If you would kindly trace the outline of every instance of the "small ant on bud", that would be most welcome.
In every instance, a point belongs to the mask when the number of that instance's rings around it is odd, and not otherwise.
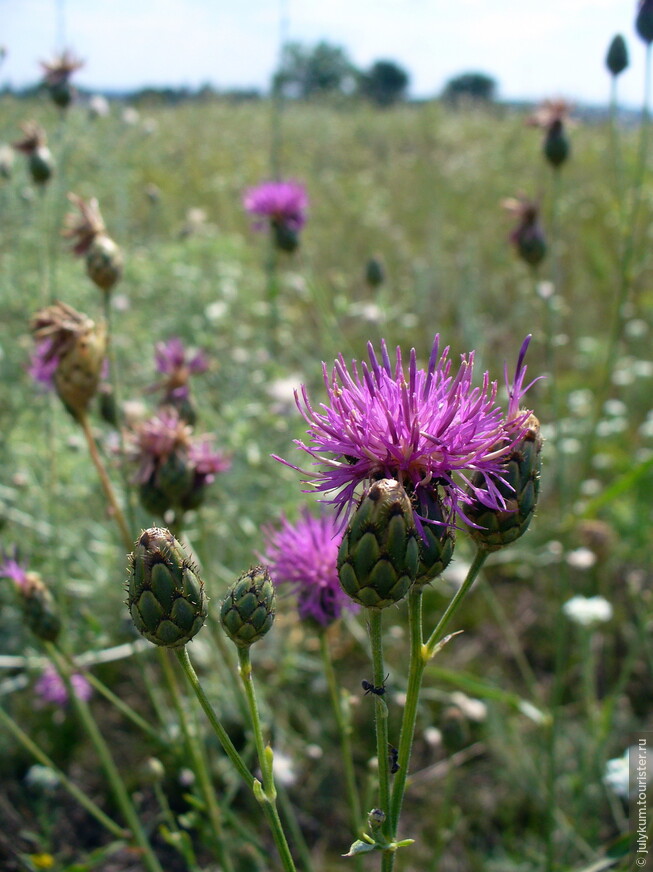
[[[383,696],[386,692],[385,681],[387,681],[389,674],[389,672],[386,676],[382,685],[377,687],[372,683],[366,680],[362,680],[361,685],[366,695],[370,693],[379,696]]]

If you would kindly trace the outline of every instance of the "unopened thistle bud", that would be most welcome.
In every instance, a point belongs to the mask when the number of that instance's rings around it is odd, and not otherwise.
[[[542,439],[540,432],[540,425],[536,416],[531,414],[524,426],[527,430],[508,456],[506,462],[506,472],[503,482],[498,483],[498,487],[506,502],[506,510],[491,510],[481,504],[478,500],[466,508],[467,517],[478,527],[468,527],[470,535],[479,547],[490,552],[498,550],[515,541],[525,533],[532,519],[539,494]],[[477,486],[482,486],[483,476],[477,472],[472,483]]]
[[[355,512],[342,540],[338,555],[338,569],[341,586],[354,601],[365,607],[381,609],[400,601],[407,593],[416,577],[419,560],[419,544],[410,501],[402,485],[394,479],[382,479],[373,484]]]
[[[502,201],[503,208],[512,213],[518,218],[518,224],[510,236],[510,240],[514,246],[517,253],[522,260],[533,267],[538,266],[546,255],[547,249],[546,240],[541,226],[539,217],[540,211],[538,203],[523,196],[516,198],[508,198]]]
[[[385,271],[382,263],[380,259],[376,257],[373,257],[368,260],[365,271],[365,279],[370,288],[375,289],[379,287],[385,281]]]
[[[546,159],[552,166],[556,168],[562,165],[567,159],[570,153],[570,143],[565,130],[562,120],[555,120],[551,125],[545,136],[543,148],[543,152]]]
[[[40,640],[52,642],[56,640],[62,627],[56,604],[50,592],[38,574],[33,572],[26,572],[23,584],[18,587],[24,619],[27,626]]]
[[[455,534],[454,527],[446,521],[441,501],[436,493],[428,492],[421,494],[417,510],[420,516],[428,521],[437,523],[422,523],[422,534],[419,539],[420,555],[415,585],[420,587],[432,581],[440,575],[452,560],[455,544]]]
[[[145,638],[156,645],[174,648],[183,646],[191,640],[201,628],[207,616],[207,605],[204,586],[196,567],[189,558],[183,547],[167,529],[154,527],[143,531],[130,558],[130,573],[127,585],[127,602],[134,625]]]
[[[635,24],[638,35],[647,43],[653,42],[653,0],[640,0],[638,11]]]
[[[246,648],[263,637],[272,627],[275,614],[275,591],[267,567],[255,566],[237,580],[230,588],[222,604],[220,614],[222,626],[229,637],[238,647]]]
[[[289,225],[282,220],[271,222],[274,245],[278,250],[288,253],[292,253],[296,251],[299,246],[299,233],[297,229]]]
[[[45,131],[40,125],[30,120],[20,125],[24,135],[23,139],[13,144],[14,148],[24,153],[27,157],[29,171],[33,181],[37,184],[44,184],[51,178],[54,168],[54,160],[48,147]]]
[[[606,57],[606,67],[613,76],[617,76],[628,67],[629,61],[627,46],[624,37],[620,34],[616,34],[611,42]]]

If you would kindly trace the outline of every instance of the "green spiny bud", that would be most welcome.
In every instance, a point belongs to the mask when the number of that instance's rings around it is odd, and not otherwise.
[[[637,32],[642,39],[647,43],[653,42],[653,0],[640,0],[638,12],[635,23]]]
[[[122,276],[124,263],[123,255],[118,245],[105,234],[99,234],[93,239],[88,248],[85,259],[87,274],[95,284],[105,292],[109,292]]]
[[[27,572],[25,576],[25,582],[18,588],[21,598],[21,603],[25,622],[34,635],[43,640],[53,642],[58,637],[61,627],[61,623],[56,604],[51,594],[37,573]]]
[[[444,523],[445,518],[441,502],[437,494],[428,491],[421,495],[418,511],[421,517],[438,523],[422,523],[423,535],[419,538],[420,552],[420,557],[415,584],[420,587],[432,581],[443,572],[452,559],[455,545],[455,534],[454,529],[451,525]]]
[[[571,146],[562,121],[557,119],[550,126],[546,134],[544,142],[543,150],[546,160],[554,167],[559,167],[566,161],[570,153]]]
[[[393,479],[383,479],[373,484],[354,514],[341,543],[337,562],[341,586],[354,601],[365,607],[382,609],[404,598],[416,577],[419,559],[419,545],[410,501],[402,485]]]
[[[207,615],[207,606],[203,583],[194,564],[189,559],[183,547],[167,529],[154,527],[143,531],[130,558],[130,574],[127,586],[128,597],[127,602],[133,622],[140,633],[152,643],[167,647],[180,647],[190,641],[201,628]]]
[[[263,566],[255,566],[241,576],[230,588],[222,604],[220,615],[223,628],[232,641],[239,647],[246,648],[263,637],[270,629],[273,623],[275,612],[275,592],[268,569]]]
[[[606,65],[609,71],[613,76],[617,76],[628,67],[629,61],[627,46],[624,38],[621,34],[617,34],[611,42],[606,57]]]
[[[538,419],[532,414],[524,425],[529,429],[507,457],[505,480],[507,484],[500,483],[498,487],[506,502],[507,510],[497,511],[489,509],[477,501],[464,509],[467,517],[479,527],[468,527],[470,535],[479,547],[490,552],[498,550],[515,541],[526,532],[534,513],[539,493],[542,439]],[[472,482],[477,486],[482,486],[483,476],[478,472]]]

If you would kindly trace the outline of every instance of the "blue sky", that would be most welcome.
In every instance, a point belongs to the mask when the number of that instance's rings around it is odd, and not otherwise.
[[[450,76],[473,69],[496,77],[503,97],[537,99],[554,95],[597,104],[606,102],[609,84],[603,61],[611,37],[619,31],[627,38],[632,65],[619,79],[620,98],[627,104],[638,106],[643,96],[644,46],[634,33],[635,0],[387,0],[0,0],[0,40],[9,52],[0,73],[0,83],[23,85],[36,81],[40,75],[38,60],[48,58],[65,44],[87,61],[76,81],[89,88],[132,88],[147,84],[198,85],[208,81],[219,87],[247,86],[266,87],[278,59],[281,34],[309,45],[321,39],[344,46],[355,63],[363,68],[381,57],[395,60],[411,73],[411,94],[418,96],[435,96]]]

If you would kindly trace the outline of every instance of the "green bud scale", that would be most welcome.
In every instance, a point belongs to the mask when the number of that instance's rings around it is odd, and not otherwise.
[[[130,574],[127,586],[128,597],[127,602],[133,622],[138,630],[148,641],[161,646],[176,648],[184,645],[192,639],[202,627],[207,615],[207,604],[203,583],[194,564],[190,561],[183,547],[167,529],[154,527],[142,532],[130,559]]]
[[[470,535],[479,547],[490,552],[498,550],[514,542],[525,533],[532,519],[539,494],[542,441],[539,420],[532,414],[525,424],[529,429],[509,455],[506,465],[505,484],[499,484],[499,489],[506,500],[507,511],[492,511],[477,501],[465,509],[467,517],[479,527],[468,527]],[[481,475],[477,473],[474,480],[475,485],[480,486],[483,480]]]
[[[393,479],[383,479],[373,484],[357,509],[345,533],[339,550],[337,564],[341,586],[352,599],[364,607],[382,609],[399,601],[405,596],[416,577],[419,559],[419,547],[411,503],[402,485]]]
[[[246,648],[263,637],[272,627],[275,614],[275,592],[268,569],[263,566],[255,566],[241,576],[230,588],[222,604],[220,615],[223,628],[232,641],[239,647]]]

